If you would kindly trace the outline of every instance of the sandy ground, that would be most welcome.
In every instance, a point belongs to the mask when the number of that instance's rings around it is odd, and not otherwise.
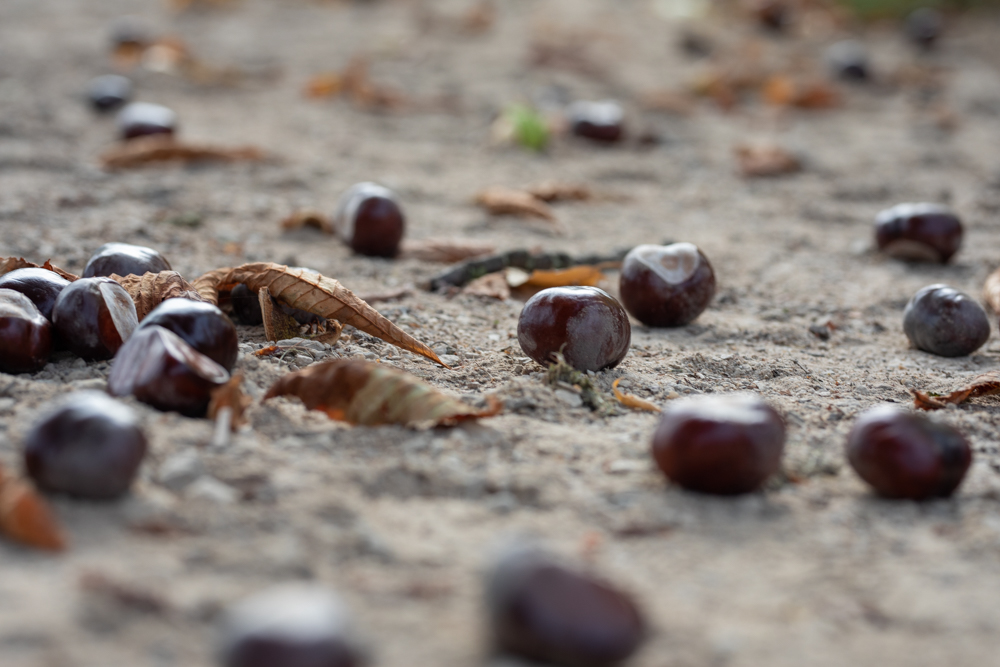
[[[382,358],[472,401],[494,391],[509,405],[504,415],[450,431],[345,427],[286,399],[253,407],[249,426],[224,448],[209,447],[212,425],[138,405],[153,444],[131,498],[110,505],[54,499],[73,546],[55,558],[0,542],[0,665],[21,666],[210,666],[219,609],[270,583],[302,578],[330,585],[346,598],[379,666],[520,664],[489,657],[481,621],[481,575],[495,544],[525,532],[635,593],[655,631],[633,665],[989,665],[999,659],[1000,521],[1000,402],[985,398],[935,416],[962,429],[975,445],[975,464],[955,498],[922,504],[876,500],[843,461],[842,444],[856,413],[883,402],[909,403],[907,386],[944,390],[999,363],[996,337],[971,357],[947,360],[909,349],[901,328],[902,307],[917,288],[942,281],[977,295],[1000,245],[1000,58],[997,16],[982,15],[957,23],[931,64],[945,70],[944,96],[931,100],[885,81],[918,59],[890,25],[862,30],[883,83],[844,90],[845,106],[826,112],[776,112],[753,101],[726,115],[705,101],[688,116],[644,113],[635,100],[652,89],[680,89],[705,65],[678,50],[679,26],[658,16],[648,1],[541,0],[500,2],[497,24],[483,35],[461,35],[446,21],[421,25],[412,2],[324,4],[247,0],[232,9],[172,15],[157,1],[3,0],[0,14],[0,252],[80,270],[96,246],[114,240],[155,246],[187,277],[249,260],[311,266],[362,294],[418,283],[443,266],[355,257],[334,239],[313,232],[281,233],[277,221],[301,205],[331,210],[341,190],[362,179],[395,187],[405,204],[411,238],[454,236],[520,248],[589,253],[668,239],[696,242],[714,263],[720,287],[713,305],[691,326],[665,332],[634,325],[632,349],[620,367],[597,376],[605,392],[621,376],[633,393],[663,403],[669,395],[755,391],[783,412],[789,428],[784,474],[760,493],[737,499],[706,498],[671,487],[651,466],[647,448],[657,416],[623,410],[606,417],[566,403],[541,381],[541,368],[522,356],[514,335],[520,303],[414,293],[379,310],[438,351],[459,360],[450,372],[360,334],[321,354]],[[259,145],[283,159],[270,164],[104,173],[95,158],[114,138],[112,121],[94,116],[79,99],[86,80],[109,69],[106,41],[110,20],[127,12],[144,16],[157,31],[179,33],[205,61],[235,64],[258,76],[235,88],[200,87],[167,74],[137,73],[139,97],[176,108],[190,140]],[[544,156],[489,145],[489,127],[497,110],[557,83],[573,98],[621,97],[632,129],[657,131],[664,141],[654,148],[602,148],[562,139]],[[871,252],[872,218],[883,207],[908,200],[949,202],[964,216],[965,246],[949,266],[907,266]],[[102,387],[110,366],[62,356],[35,375],[0,377],[0,462],[18,468],[21,438],[38,414],[68,390]],[[311,74],[342,68],[356,52],[372,57],[374,78],[418,99],[456,99],[460,110],[371,114],[342,101],[306,101],[300,91]],[[470,200],[487,185],[521,186],[549,178],[586,183],[627,200],[558,205],[566,236],[515,219],[487,217]],[[730,15],[702,27],[723,49],[753,39],[774,60],[812,62],[839,31],[784,41],[764,37]],[[804,173],[771,180],[743,180],[731,154],[736,142],[775,139],[806,157]],[[532,39],[584,34],[604,78],[526,65]],[[264,340],[261,328],[241,327],[241,366],[256,397],[289,367],[311,359],[257,360],[249,353]],[[458,1],[429,4],[441,15],[456,17],[469,5]],[[828,321],[836,327],[825,342],[808,329]],[[942,107],[958,124],[942,129]]]

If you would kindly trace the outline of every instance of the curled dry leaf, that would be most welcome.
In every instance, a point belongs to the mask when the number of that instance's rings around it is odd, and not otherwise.
[[[583,265],[560,270],[534,270],[522,284],[529,286],[543,289],[552,287],[571,286],[598,286],[606,277],[597,266]]]
[[[43,268],[54,272],[67,280],[72,281],[78,280],[79,277],[51,264],[48,260],[41,266],[21,258],[9,257],[7,258],[0,258],[0,276],[20,268]]]
[[[105,169],[126,169],[166,163],[188,163],[208,161],[226,162],[243,161],[259,161],[265,157],[260,149],[251,146],[232,148],[183,143],[168,137],[154,135],[135,139],[109,150],[100,156],[100,162]]]
[[[557,219],[553,210],[543,201],[534,196],[530,192],[497,186],[486,189],[477,194],[475,198],[475,203],[484,208],[492,215],[512,215],[520,217],[530,217],[542,219],[554,223]]]
[[[572,201],[584,201],[594,199],[594,194],[588,186],[580,184],[553,182],[543,182],[527,188],[527,192],[537,199],[547,202]]]
[[[300,325],[294,317],[284,311],[271,295],[268,287],[264,286],[258,290],[258,294],[266,340],[271,341],[287,340],[298,336]]]
[[[431,349],[411,336],[380,314],[336,280],[303,268],[294,268],[272,263],[250,263],[238,267],[220,269],[206,273],[194,281],[195,288],[209,303],[218,303],[219,292],[229,292],[237,284],[243,283],[252,291],[259,292],[262,287],[267,287],[272,296],[287,305],[350,326],[447,367]]]
[[[988,303],[995,313],[1000,314],[1000,268],[989,275],[985,282],[983,292],[983,298]]]
[[[214,421],[218,418],[221,410],[227,408],[231,410],[230,423],[231,430],[235,432],[241,426],[246,423],[245,412],[253,401],[242,389],[243,376],[240,372],[231,377],[227,383],[212,390],[207,414],[208,418]]]
[[[510,299],[511,293],[510,287],[504,273],[492,273],[479,277],[471,282],[463,288],[462,294],[487,297],[502,300]]]
[[[453,425],[462,421],[497,415],[502,408],[502,403],[493,397],[489,399],[489,406],[485,409],[474,408],[437,390],[413,375],[387,365],[357,360],[338,359],[314,364],[305,369],[283,376],[267,392],[265,399],[281,396],[294,396],[300,399],[307,408],[324,412],[333,419],[366,426],[397,424],[412,428],[425,428]]]
[[[634,395],[624,393],[617,388],[622,378],[617,378],[612,385],[614,395],[620,404],[626,407],[658,413],[662,410],[660,407],[646,400]]]
[[[969,385],[945,395],[938,395],[922,392],[913,389],[909,390],[914,397],[915,407],[925,410],[935,410],[962,403],[971,398],[1000,394],[1000,371],[992,371],[975,377]]]
[[[783,175],[798,172],[802,167],[800,160],[790,152],[776,145],[764,145],[756,146],[742,145],[736,147],[735,151],[741,173],[745,177],[763,177]]]
[[[453,263],[494,253],[496,249],[493,244],[475,241],[466,241],[450,239],[426,239],[422,240],[407,240],[403,242],[399,254],[399,258],[410,258],[430,262]]]
[[[164,301],[171,298],[184,298],[195,301],[206,301],[192,285],[185,281],[176,271],[165,271],[158,273],[146,273],[141,276],[134,275],[122,276],[114,274],[110,277],[119,283],[133,299],[136,308],[137,316],[140,321],[157,306]]]
[[[66,541],[62,531],[47,503],[28,482],[10,476],[0,467],[0,532],[11,539],[27,546],[50,551],[60,551],[66,549]]]
[[[397,91],[372,83],[369,77],[367,60],[361,57],[354,57],[342,72],[328,72],[317,75],[308,81],[304,92],[306,96],[311,98],[334,97],[346,93],[354,104],[364,109],[391,110],[402,108],[408,103],[406,97]]]
[[[291,231],[307,227],[317,229],[328,234],[333,234],[335,230],[329,218],[322,213],[314,210],[300,210],[293,213],[281,221],[281,228],[286,231]]]
[[[775,106],[797,107],[805,109],[825,109],[838,106],[840,102],[840,97],[836,90],[828,83],[824,81],[797,81],[787,76],[777,75],[769,78],[764,82],[761,89],[764,100]]]

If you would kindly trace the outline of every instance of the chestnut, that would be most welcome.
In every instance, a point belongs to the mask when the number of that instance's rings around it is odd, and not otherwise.
[[[613,143],[622,140],[624,136],[623,109],[618,103],[612,100],[603,101],[578,101],[571,104],[567,110],[567,114],[571,132],[577,136],[604,143]]]
[[[918,349],[945,357],[965,356],[972,353],[986,342],[990,335],[990,326],[988,317],[981,305],[970,296],[943,284],[929,285],[918,291],[906,306],[903,318],[904,331],[911,344]]]
[[[751,9],[752,14],[761,27],[773,33],[780,33],[790,26],[792,15],[791,9],[787,3],[782,0],[759,0],[752,4]]]
[[[944,17],[939,10],[929,7],[921,7],[912,11],[906,18],[904,22],[904,31],[908,39],[915,45],[925,51],[932,49],[939,39],[944,30]]]
[[[676,327],[688,324],[704,311],[714,296],[716,284],[713,268],[706,257],[695,245],[688,243],[675,243],[666,246],[650,245],[641,245],[634,248],[624,258],[620,275],[620,297],[627,311],[647,326],[660,327]]]
[[[133,102],[121,109],[117,117],[117,125],[122,138],[127,140],[142,136],[157,135],[173,136],[177,128],[177,115],[173,110],[161,105],[143,102]]]
[[[631,328],[626,312],[619,302],[599,288],[582,286],[548,288],[537,293],[526,302],[519,317],[517,331],[519,344],[526,355],[542,365],[554,362],[554,353],[561,352],[569,365],[580,371],[598,371],[617,366],[627,354],[631,340]]]
[[[883,497],[919,500],[950,496],[960,484],[972,462],[972,450],[967,440],[957,429],[945,424],[936,422],[921,414],[906,412],[891,406],[879,406],[866,411],[857,419],[847,439],[846,450],[848,461],[861,478]]]
[[[926,203],[903,203],[882,211],[876,216],[876,239],[879,250],[899,259],[945,263],[960,249],[964,229],[959,218],[948,207]]]
[[[61,292],[71,282],[54,272],[40,268],[21,268],[0,276],[0,288],[13,290],[22,293],[31,300],[45,318],[51,321],[53,308],[56,300]]]
[[[545,554],[534,550],[521,549],[502,556],[488,579],[486,595],[490,629],[495,649],[529,659],[555,665],[597,667],[617,665],[636,651],[646,635],[645,622],[638,608],[629,596],[612,586],[583,573],[567,568]]]
[[[397,255],[405,229],[405,218],[394,193],[390,190],[374,183],[364,182],[353,185],[340,198],[334,218],[334,224],[341,239],[357,253],[364,255],[378,257],[393,257]]]
[[[108,112],[120,108],[128,102],[132,95],[132,83],[128,78],[118,75],[105,75],[96,77],[89,82],[87,94],[91,106],[98,112]]]
[[[229,381],[229,372],[213,360],[195,350],[176,334],[160,326],[148,326],[137,330],[115,357],[108,379],[108,392],[114,396],[132,395],[139,400],[163,411],[176,411],[190,417],[203,417],[207,410],[212,390]]]
[[[20,292],[9,289],[0,289],[0,371],[7,373],[33,372],[41,369],[48,362],[52,348],[52,336],[51,325],[29,298]]]
[[[112,358],[122,345],[132,334],[138,323],[135,306],[129,294],[114,280],[104,277],[80,278],[65,287],[56,299],[52,314],[52,323],[62,342],[76,355],[87,360],[103,360]]]
[[[149,326],[160,326],[175,333],[197,351],[211,359],[229,371],[234,367],[238,354],[238,337],[235,327],[229,318],[215,305],[182,298],[171,298],[162,302],[145,317],[137,329],[138,332]]]
[[[102,244],[89,260],[84,270],[83,277],[108,276],[115,274],[124,277],[128,275],[136,275],[141,276],[148,272],[156,273],[172,270],[171,264],[157,251],[148,247],[116,242]]]
[[[861,43],[855,40],[842,40],[831,45],[826,52],[826,60],[829,67],[836,76],[844,80],[860,82],[868,79],[870,75],[867,51]]]
[[[368,662],[351,629],[346,608],[335,595],[313,585],[299,584],[285,584],[258,593],[230,607],[223,617],[219,654],[221,666],[228,667],[359,667]]]
[[[133,481],[147,450],[147,440],[132,409],[100,392],[85,391],[73,393],[53,412],[44,417],[32,427],[25,440],[24,459],[28,474],[41,489],[91,499],[114,499],[126,493]]]
[[[230,303],[232,307],[234,315],[239,323],[245,325],[260,325],[263,321],[263,316],[259,300],[258,295],[249,289],[246,285],[241,283],[236,285],[230,292]]]
[[[735,495],[754,491],[779,469],[785,441],[785,425],[776,411],[756,396],[737,395],[703,396],[681,400],[671,404],[664,412],[652,439],[652,454],[658,466],[670,480],[688,490],[721,495]]]

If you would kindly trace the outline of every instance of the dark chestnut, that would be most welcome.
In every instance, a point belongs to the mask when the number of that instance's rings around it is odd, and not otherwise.
[[[38,268],[21,268],[0,276],[0,288],[13,290],[22,293],[31,300],[45,318],[51,321],[53,308],[56,300],[64,288],[71,282],[50,270]]]
[[[500,560],[488,580],[487,599],[491,632],[495,649],[548,664],[576,667],[600,667],[618,665],[636,651],[645,637],[646,629],[641,612],[629,596],[612,586],[583,573],[567,568],[541,552],[523,549],[508,554]]]
[[[136,331],[139,331],[149,326],[160,326],[175,333],[197,351],[213,360],[228,371],[232,370],[238,355],[238,337],[235,327],[229,318],[215,305],[182,298],[172,298],[164,301],[151,311],[143,320]]]
[[[9,289],[0,289],[0,371],[7,373],[33,372],[41,369],[48,362],[52,348],[52,336],[51,325],[29,298],[20,292]]]
[[[543,366],[554,361],[554,353],[561,352],[569,365],[580,371],[597,371],[617,366],[627,354],[631,340],[631,328],[626,312],[619,302],[599,288],[580,286],[548,288],[537,293],[525,303],[518,321],[518,341],[525,354]]]
[[[220,663],[225,667],[359,667],[369,661],[354,637],[346,608],[335,595],[313,585],[299,584],[285,584],[256,594],[228,609],[223,619],[220,646]]]
[[[96,77],[89,82],[87,95],[90,103],[95,110],[101,112],[107,112],[118,109],[126,104],[132,96],[132,83],[128,78],[118,75],[104,75]]]
[[[340,198],[334,218],[334,223],[340,238],[356,252],[363,255],[379,257],[394,257],[398,252],[405,229],[405,218],[394,193],[390,190],[374,183],[365,182],[356,184],[347,190]]]
[[[624,138],[624,111],[618,103],[612,100],[603,101],[578,101],[571,104],[567,111],[571,132],[577,136],[604,143],[612,143],[620,141]]]
[[[963,235],[963,226],[959,218],[947,207],[928,203],[904,203],[879,212],[876,218],[876,239],[879,250],[899,259],[945,263],[960,249]]]
[[[234,315],[239,323],[245,325],[260,325],[263,321],[263,317],[258,295],[252,291],[243,284],[237,284],[232,290],[230,294],[230,303],[232,307]]]
[[[965,356],[975,351],[987,341],[990,335],[990,324],[986,313],[977,301],[965,294],[945,285],[937,284],[920,289],[907,305],[903,317],[904,331],[911,344],[918,349],[945,357]]]
[[[758,397],[746,395],[698,396],[673,403],[663,413],[652,440],[652,453],[657,464],[667,477],[677,484],[689,490],[720,495],[734,495],[754,491],[779,469],[785,441],[785,429],[783,421],[776,411]]]
[[[126,140],[142,136],[156,135],[173,136],[177,128],[177,115],[173,110],[161,105],[143,102],[133,102],[121,109],[117,117],[118,128],[122,138]]]
[[[866,81],[870,75],[867,51],[861,43],[855,40],[842,40],[831,45],[826,52],[827,64],[835,75],[842,79],[850,81]]]
[[[147,48],[154,40],[151,29],[145,20],[137,16],[125,15],[114,19],[110,29],[110,41],[113,48],[118,49],[125,47],[141,50]]]
[[[620,297],[627,311],[647,326],[660,327],[676,327],[685,325],[692,321],[706,309],[714,295],[716,285],[714,272],[708,260],[695,245],[688,243],[675,243],[667,246],[641,245],[633,248],[624,259],[620,276]]]
[[[959,431],[948,425],[936,422],[921,414],[906,412],[891,406],[880,406],[869,410],[859,417],[849,434],[846,446],[847,458],[858,475],[880,495],[889,498],[901,498],[917,500],[950,496],[960,484],[972,462],[972,450],[967,440]]]
[[[87,360],[99,360],[110,359],[129,338],[138,324],[136,309],[131,297],[117,282],[107,277],[83,278],[73,282],[62,290],[53,307],[52,322],[62,342],[76,355]]]
[[[148,326],[137,330],[115,357],[108,379],[108,392],[114,396],[132,395],[139,400],[163,411],[176,411],[190,417],[204,417],[208,407],[211,391],[229,380],[229,372],[213,360],[195,350],[176,334],[160,326]]]
[[[780,33],[785,31],[791,23],[792,13],[790,6],[785,2],[781,0],[759,0],[751,5],[751,12],[754,17],[760,26],[773,33]]]
[[[939,10],[929,7],[921,7],[911,12],[904,21],[904,31],[908,39],[919,48],[926,51],[934,47],[944,30],[944,17]]]
[[[135,275],[141,276],[148,272],[156,273],[173,270],[168,261],[156,250],[143,246],[115,242],[102,245],[89,260],[84,270],[83,277],[108,276],[115,274],[120,276]]]
[[[147,450],[147,441],[133,410],[101,392],[74,392],[55,411],[44,417],[32,427],[25,441],[24,455],[27,472],[41,489],[91,499],[114,499],[126,493],[134,479]]]

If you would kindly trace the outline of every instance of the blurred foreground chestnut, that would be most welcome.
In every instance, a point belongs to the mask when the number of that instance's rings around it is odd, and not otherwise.
[[[57,299],[53,308],[52,322],[61,340],[76,355],[87,360],[103,360],[112,358],[122,345],[132,334],[138,323],[135,305],[128,293],[114,280],[104,277],[80,278],[64,288]]]
[[[517,332],[519,344],[526,355],[544,366],[554,361],[554,353],[561,352],[569,365],[580,371],[597,371],[617,366],[627,354],[631,339],[631,329],[626,312],[616,300],[601,289],[594,287],[577,286],[548,288],[537,293],[526,302],[519,317]]]
[[[969,296],[943,284],[924,287],[910,300],[904,312],[903,325],[904,331],[911,344],[918,349],[945,357],[965,356],[975,351],[990,338],[990,325],[986,312],[979,303]]]
[[[405,218],[395,195],[391,190],[371,182],[364,182],[353,185],[340,198],[334,218],[334,224],[341,239],[357,253],[364,255],[378,257],[394,257],[398,252],[405,229]]]
[[[710,494],[733,495],[754,491],[779,469],[785,441],[784,422],[774,409],[757,397],[746,395],[725,395],[690,398],[673,403],[665,410],[653,437],[652,451],[655,461],[667,477],[686,489]]]
[[[630,251],[624,259],[620,276],[620,294],[622,302],[629,313],[648,326],[659,327],[676,327],[686,325],[703,312],[714,296],[716,283],[713,269],[708,260],[695,245],[688,243],[675,243],[667,246],[640,245]]]
[[[235,317],[240,324],[253,326],[262,324],[263,317],[258,295],[252,291],[244,284],[237,284],[232,290],[230,294],[230,301]]]
[[[624,593],[585,574],[568,569],[538,551],[522,549],[502,557],[489,578],[487,589],[487,601],[491,632],[496,649],[549,664],[571,667],[600,667],[617,665],[634,653],[645,637],[645,623],[635,603]]]
[[[83,277],[108,276],[115,274],[124,277],[128,275],[136,275],[141,276],[148,272],[156,273],[173,270],[168,261],[156,250],[143,246],[115,242],[102,245],[89,260],[84,270]]]
[[[0,288],[13,290],[21,293],[31,300],[45,318],[51,321],[53,308],[56,300],[61,292],[70,282],[54,272],[39,268],[21,268],[0,276]]]
[[[33,372],[41,369],[48,362],[52,347],[52,336],[51,325],[30,299],[20,292],[9,289],[0,289],[0,371],[7,373]]]
[[[870,75],[867,51],[861,43],[855,40],[843,40],[833,44],[827,49],[825,54],[827,63],[829,67],[835,75],[842,79],[850,81],[865,81],[869,79]]]
[[[950,496],[960,484],[972,462],[972,451],[965,437],[953,427],[933,421],[924,415],[906,412],[891,406],[880,406],[867,411],[859,417],[848,436],[846,451],[849,462],[861,478],[874,488],[879,495],[890,498],[903,498],[917,500]]]
[[[147,451],[147,441],[133,410],[101,392],[74,392],[55,410],[33,426],[25,441],[24,454],[27,472],[41,489],[91,499],[114,499],[127,492]]]
[[[964,228],[958,217],[948,207],[927,203],[904,203],[881,211],[876,218],[876,239],[879,250],[899,259],[945,263],[960,249]]]
[[[908,39],[922,50],[929,50],[934,47],[944,30],[944,17],[939,10],[929,7],[921,7],[912,11],[906,18],[904,22],[904,31]]]
[[[347,610],[336,596],[314,585],[300,584],[285,584],[260,592],[226,610],[222,625],[220,648],[220,662],[223,667],[359,667],[368,662],[350,627]]]
[[[595,102],[589,101],[576,101],[566,109],[571,131],[574,135],[603,143],[614,143],[622,140],[624,136],[624,112],[622,108],[617,102],[609,100]]]
[[[143,102],[133,102],[122,108],[117,117],[117,124],[121,137],[126,140],[142,136],[155,135],[173,136],[177,128],[177,115],[173,110],[161,105]]]
[[[137,330],[115,357],[108,379],[108,392],[114,396],[132,395],[139,400],[163,411],[176,411],[191,417],[204,417],[208,407],[211,391],[229,380],[229,372],[213,360],[195,350],[176,334],[160,326],[148,326]]]
[[[137,332],[149,326],[160,326],[176,334],[197,351],[213,360],[228,371],[232,370],[238,355],[238,337],[235,327],[229,318],[215,305],[182,298],[172,298],[162,302],[146,316],[138,327]]]
[[[128,102],[132,95],[132,83],[128,78],[118,75],[105,75],[96,77],[89,82],[87,94],[89,102],[94,109],[100,112],[108,112],[119,108]]]

